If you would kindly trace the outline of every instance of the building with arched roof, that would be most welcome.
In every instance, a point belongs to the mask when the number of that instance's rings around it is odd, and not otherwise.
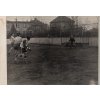
[[[57,17],[53,20],[50,22],[50,26],[51,34],[54,36],[62,36],[60,35],[65,36],[66,36],[70,34],[71,34],[71,32],[74,27],[74,20],[70,19],[69,17],[63,16],[59,16]],[[61,35],[61,33],[62,33],[62,34]]]

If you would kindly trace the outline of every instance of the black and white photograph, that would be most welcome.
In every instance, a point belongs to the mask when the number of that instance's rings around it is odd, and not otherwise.
[[[6,19],[6,23],[7,51],[7,84],[10,85],[98,85],[98,25],[98,21],[99,17],[97,16],[7,16]]]

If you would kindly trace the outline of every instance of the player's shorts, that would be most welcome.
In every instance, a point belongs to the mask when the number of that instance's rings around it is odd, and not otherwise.
[[[22,53],[28,52],[27,51],[27,46],[23,47],[25,48],[22,48]]]
[[[14,44],[14,49],[16,50],[20,50],[20,43],[16,44]]]

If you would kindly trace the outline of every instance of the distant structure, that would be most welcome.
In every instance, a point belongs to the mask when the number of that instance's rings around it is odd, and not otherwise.
[[[30,22],[26,21],[28,22],[22,21],[7,21],[7,34],[11,34],[12,33],[12,29],[15,28],[17,32],[23,33],[22,34],[26,32],[27,28],[30,26]]]
[[[41,35],[43,32],[43,34],[46,33],[47,29],[48,29],[48,25],[43,23],[44,22],[42,22],[35,18],[34,20],[26,21],[16,21],[18,20],[14,21],[7,21],[7,34],[8,36],[12,34],[13,33],[17,34],[15,33],[18,32],[19,32],[23,35],[27,34],[33,36]]]
[[[73,21],[74,20],[76,28],[77,26],[78,28],[78,16],[73,16],[71,17]]]
[[[82,38],[83,37],[98,36],[98,25],[97,23],[91,24],[87,24],[81,25],[79,24],[79,20],[78,16],[72,16],[68,17],[64,16],[59,16],[57,17],[49,23],[51,24],[49,25],[44,23],[40,21],[36,18],[32,19],[32,17],[30,21],[19,21],[18,22],[17,17],[15,21],[7,21],[7,35],[8,39],[11,35],[12,34],[16,34],[17,32],[21,33],[22,37],[26,37],[28,35],[31,37],[52,37],[50,38],[55,37],[61,37],[61,41],[62,39],[62,37],[68,37],[72,35],[74,35],[74,37],[78,37]],[[91,27],[90,29],[88,28],[88,31],[87,28],[88,27]]]
[[[56,37],[60,36],[59,37],[63,36],[61,37],[65,36],[69,36],[71,34],[74,27],[74,20],[70,19],[69,17],[63,16],[59,16],[57,17],[53,20],[50,22],[50,27],[51,35],[56,36],[54,37],[58,36]]]
[[[38,20],[37,19],[36,17],[35,19],[30,21],[30,25],[27,29],[27,32],[29,32],[33,35],[31,36],[42,36],[46,35],[46,33],[48,30],[48,25],[43,23],[44,22],[42,22]]]
[[[14,24],[13,23],[10,31],[10,34],[16,34],[17,32],[17,31]]]

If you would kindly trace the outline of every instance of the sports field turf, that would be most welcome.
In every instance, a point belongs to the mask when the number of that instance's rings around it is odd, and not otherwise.
[[[57,46],[38,45],[32,44],[31,45],[31,50],[28,54],[27,60],[25,61],[21,60],[23,59],[18,59],[17,63],[14,62],[14,56],[13,51],[9,57],[8,55],[8,62],[7,60],[8,66],[8,84],[17,84],[21,85],[24,84],[28,84],[39,85],[37,84],[44,85],[42,84],[49,85],[80,85],[91,84],[91,82],[95,82],[93,83],[97,84],[98,78],[98,48],[94,47],[88,47],[84,48],[79,47],[75,48],[69,48]],[[8,48],[9,50],[9,45]]]

